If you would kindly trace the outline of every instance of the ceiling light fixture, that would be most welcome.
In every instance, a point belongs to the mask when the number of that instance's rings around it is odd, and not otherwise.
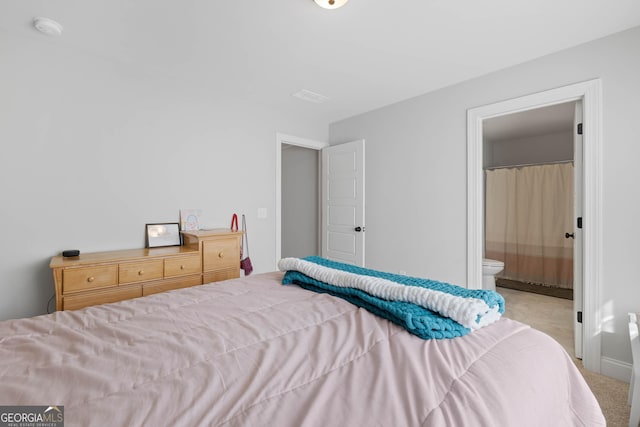
[[[33,19],[33,24],[36,29],[42,33],[52,36],[58,36],[62,34],[63,29],[62,25],[55,21],[48,18],[41,17],[37,17]]]
[[[326,9],[335,9],[339,8],[343,6],[347,3],[348,0],[314,0],[315,3],[321,7],[325,8]]]

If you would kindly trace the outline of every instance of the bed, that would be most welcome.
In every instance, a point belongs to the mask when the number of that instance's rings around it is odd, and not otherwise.
[[[565,351],[550,337],[525,325],[506,318],[459,338],[422,340],[389,321],[337,297],[282,284],[283,272],[272,272],[73,311],[66,311],[38,317],[0,322],[0,405],[63,405],[66,426],[164,426],[478,426],[605,426],[603,415],[591,391]]]

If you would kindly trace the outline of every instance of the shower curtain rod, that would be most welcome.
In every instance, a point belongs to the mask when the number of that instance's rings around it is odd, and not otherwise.
[[[526,164],[512,165],[502,166],[488,167],[484,169],[486,170],[491,170],[507,168],[514,168],[530,166],[549,165],[554,164],[573,163],[573,160],[562,160],[564,161],[559,161],[543,163],[534,163]]]

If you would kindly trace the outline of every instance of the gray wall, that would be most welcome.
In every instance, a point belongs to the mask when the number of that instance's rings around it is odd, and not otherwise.
[[[640,256],[640,229],[633,226],[635,219],[640,217],[640,201],[635,186],[640,180],[640,146],[637,142],[636,122],[640,114],[640,103],[636,100],[640,93],[640,27],[392,105],[330,125],[331,144],[362,138],[367,140],[366,212],[367,218],[366,262],[369,267],[394,271],[405,270],[410,274],[430,277],[459,284],[466,284],[467,217],[466,158],[466,111],[471,108],[599,77],[603,83],[603,208],[604,230],[601,314],[604,321],[602,335],[602,356],[631,363],[625,315],[640,308],[640,290],[637,267]]]
[[[491,147],[488,151],[488,156],[484,159],[486,160],[485,167],[492,167],[509,166],[525,164],[539,164],[569,160],[573,159],[573,132],[561,132],[556,133],[526,137],[509,140],[491,141],[487,141],[487,146]]]
[[[281,249],[282,257],[302,257],[319,254],[318,236],[319,198],[318,188],[319,184],[318,179],[319,175],[318,164],[319,159],[318,150],[289,145],[284,145],[282,151],[282,208],[281,212],[282,218],[282,232]]]
[[[208,93],[194,81],[165,80],[155,75],[141,74],[128,66],[83,52],[61,49],[52,39],[20,38],[0,31],[0,197],[0,223],[3,227],[0,252],[0,320],[44,313],[47,301],[54,292],[52,275],[48,267],[50,258],[64,249],[77,248],[84,252],[144,247],[144,223],[177,221],[181,207],[203,209],[202,228],[229,227],[232,212],[245,213],[250,231],[251,256],[256,272],[273,270],[275,255],[275,145],[277,131],[320,140],[327,140],[327,124],[318,122],[311,109],[300,108],[298,112],[286,115],[265,102],[258,105],[247,102],[236,94]],[[268,218],[257,219],[257,208],[267,208]]]

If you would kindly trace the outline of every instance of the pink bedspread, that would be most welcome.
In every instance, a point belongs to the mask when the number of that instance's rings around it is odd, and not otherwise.
[[[269,273],[111,304],[27,319],[0,322],[0,405],[64,405],[66,426],[308,426],[605,426],[601,410],[584,380],[560,345],[544,334],[507,318],[459,339],[425,341],[384,320],[339,299],[280,284],[282,273]]]

